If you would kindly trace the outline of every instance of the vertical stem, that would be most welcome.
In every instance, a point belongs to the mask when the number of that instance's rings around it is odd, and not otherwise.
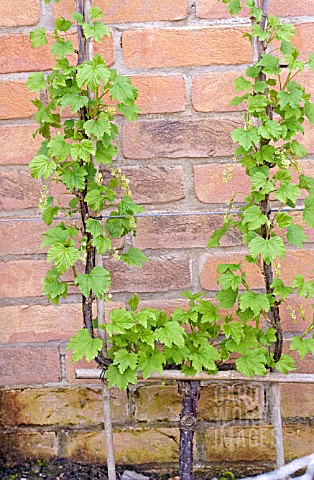
[[[184,381],[178,381],[178,388],[179,392],[182,397],[182,407],[179,424],[180,432],[179,454],[180,470],[180,480],[193,480],[193,447],[194,431],[197,418],[198,402],[199,401],[201,388],[200,381],[182,380]]]
[[[270,387],[270,400],[271,418],[272,424],[274,428],[274,437],[276,456],[276,468],[281,468],[285,463],[284,450],[283,433],[282,428],[281,407],[280,384],[272,383]]]

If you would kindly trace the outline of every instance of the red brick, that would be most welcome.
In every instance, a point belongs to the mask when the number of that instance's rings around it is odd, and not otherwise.
[[[6,432],[0,435],[0,449],[3,461],[8,465],[22,464],[26,458],[36,460],[40,459],[45,460],[49,460],[57,456],[57,440],[55,432],[48,432],[24,431],[20,433],[14,432]]]
[[[314,4],[313,0],[294,0],[288,3],[284,0],[276,0],[270,7],[270,13],[275,15],[284,17],[289,16],[303,16],[314,15]],[[197,0],[197,16],[200,18],[230,18],[231,16],[227,9],[225,4],[214,0]],[[241,17],[248,15],[250,9],[245,8],[237,15]]]
[[[32,25],[36,24],[39,20],[40,10],[40,4],[39,0],[13,0],[9,2],[4,2],[0,3],[0,27],[11,27],[28,25]]]
[[[285,332],[299,333],[304,331],[313,321],[312,317],[313,313],[312,305],[313,301],[310,299],[306,299],[303,297],[289,296],[285,302],[280,305],[280,310],[282,322],[283,330]],[[305,313],[305,321],[300,316],[298,308],[299,306],[303,306]],[[291,310],[286,307],[291,306],[297,317],[296,321],[291,318]]]
[[[119,0],[99,0],[94,2],[104,10],[103,22],[111,24],[112,23],[141,22],[148,22],[168,20],[180,20],[186,18],[187,14],[187,7],[186,0],[173,0],[169,2],[166,0],[160,0],[157,2],[153,0],[128,0],[127,6]],[[63,16],[70,18],[75,8],[75,1],[70,2],[62,2],[54,7],[54,12],[57,17]]]
[[[122,42],[124,59],[127,67],[144,69],[155,68],[179,67],[229,64],[233,65],[250,63],[252,59],[252,50],[249,42],[241,37],[247,29],[236,27],[220,27],[190,28],[144,29],[130,30],[123,33]]]
[[[52,68],[54,64],[53,58],[50,50],[50,46],[53,42],[52,35],[48,33],[49,41],[47,45],[34,49],[32,47],[29,38],[29,34],[20,33],[16,34],[5,35],[1,37],[0,50],[0,73],[29,72],[40,70],[48,70]],[[95,47],[95,53],[100,53],[104,56],[108,65],[112,65],[113,61],[113,41],[112,37],[104,37],[103,44]],[[75,33],[72,33],[67,36],[76,45],[77,41]],[[77,57],[73,54],[72,59],[74,65],[77,61]]]
[[[313,401],[314,389],[314,385],[310,385],[306,384],[302,385],[296,384],[290,384],[285,385],[281,385],[281,410],[283,418],[304,417],[302,418],[310,417],[314,417],[314,406]]]
[[[5,172],[0,174],[0,189],[2,193],[2,196],[0,200],[0,210],[18,210],[30,208],[36,208],[38,205],[41,187],[39,181],[32,178],[30,174],[27,170],[22,170],[20,171]]]
[[[134,244],[141,249],[147,249],[145,248],[156,249],[169,248],[173,249],[203,247],[207,246],[209,238],[216,229],[222,226],[223,217],[215,215],[193,215],[189,216],[160,217],[152,218],[139,218],[136,237],[134,239]],[[222,246],[227,246],[239,244],[239,241],[234,234],[232,235],[228,233],[222,239]]]
[[[0,164],[7,164],[11,165],[16,164],[27,164],[35,156],[43,138],[38,135],[35,139],[31,136],[37,129],[37,125],[6,125],[4,126],[0,126],[0,149],[1,153]],[[27,109],[33,107],[29,103],[29,99],[27,97]],[[5,83],[10,83],[16,85],[17,82],[2,82]],[[13,105],[13,110],[17,111],[17,107]],[[7,109],[9,115],[11,110]],[[5,98],[2,101],[7,102]],[[24,99],[24,104],[26,107],[26,103]],[[13,144],[14,148],[11,148]],[[13,104],[13,99],[11,101]],[[30,112],[31,115],[34,114]]]
[[[143,159],[164,158],[175,158],[186,157],[199,158],[229,156],[234,152],[234,147],[230,135],[231,131],[243,123],[236,117],[232,119],[228,118],[223,119],[179,120],[139,121],[140,122],[124,125],[124,155],[128,158]]]
[[[23,346],[18,348],[5,348],[1,349],[0,362],[0,370],[1,374],[0,381],[0,385],[9,385],[30,384],[54,382],[60,381],[60,365],[59,352],[56,347],[27,347]]]
[[[42,253],[45,251],[40,249],[40,245],[43,239],[42,234],[44,232],[48,229],[47,225],[38,216],[38,221],[15,221],[14,218],[12,220],[0,222],[0,236],[1,240],[0,249],[0,255],[19,255],[37,253]]]
[[[181,200],[185,197],[183,181],[183,168],[180,166],[175,167],[163,166],[134,166],[121,168],[130,182],[130,187],[133,194],[133,200],[141,204],[154,203],[162,203]]]
[[[31,117],[36,113],[37,109],[31,102],[37,95],[28,91],[25,85],[25,81],[0,81],[0,119],[6,119],[27,118]],[[32,143],[31,139],[29,143]]]
[[[0,281],[0,298],[21,298],[38,296],[42,296],[42,280],[50,266],[44,260],[40,261],[21,260],[19,261],[1,262]]]
[[[299,49],[301,54],[301,58],[308,61],[308,52],[311,52],[313,50],[314,36],[314,23],[304,23],[295,25],[296,29],[296,36],[292,37],[292,41],[295,46]]]
[[[191,287],[190,267],[188,258],[181,256],[179,258],[171,256],[163,256],[156,258],[152,258],[139,269],[135,267],[130,267],[126,266],[120,262],[110,262],[109,267],[112,277],[112,292],[166,292],[174,290],[183,290]]]
[[[228,166],[221,164],[211,164],[209,165],[198,165],[193,167],[194,179],[194,184],[195,194],[198,200],[204,203],[224,203],[230,200],[234,193],[240,192],[235,199],[236,202],[241,202],[248,194],[251,187],[251,183],[249,177],[245,175],[245,171],[241,165],[233,165],[233,171],[232,178],[226,183],[223,182],[224,171],[228,173]]]
[[[163,76],[132,76],[131,80],[134,86],[138,88],[139,94],[136,104],[138,105],[142,114],[151,113],[162,113],[183,111],[185,106],[184,89],[184,81],[183,77]]]
[[[239,111],[244,109],[243,105],[237,107],[229,106],[230,101],[237,95],[235,88],[232,84],[234,80],[244,73],[243,71],[226,71],[224,72],[213,72],[211,73],[194,75],[192,79],[192,103],[196,111],[207,112],[214,112]]]

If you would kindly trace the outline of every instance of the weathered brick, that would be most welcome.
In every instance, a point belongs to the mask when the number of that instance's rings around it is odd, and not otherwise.
[[[0,152],[1,150],[0,164],[6,164],[10,165],[17,164],[26,164],[35,156],[42,141],[42,137],[38,136],[34,139],[32,135],[37,128],[35,124],[33,125],[5,125],[0,126]],[[10,100],[13,104],[12,107],[15,112],[17,108],[15,105],[15,97]],[[20,84],[16,82],[2,82],[2,84],[9,83],[16,85],[15,86]],[[29,105],[29,99],[27,99],[27,108],[31,109],[32,105]],[[7,98],[3,98],[3,102],[7,102]],[[9,115],[11,111],[7,110],[7,114]],[[25,101],[22,101],[22,104],[26,105]],[[31,111],[30,116],[33,114]]]
[[[264,388],[256,385],[242,384],[217,384],[203,386],[199,403],[198,418],[216,422],[223,421],[229,421],[237,419],[241,420],[248,419],[258,419],[263,417],[264,403]]]
[[[14,81],[0,81],[0,119],[28,118],[33,116],[37,110],[35,106],[31,102],[37,95],[28,91],[24,81],[16,80]],[[29,143],[32,143],[31,139]]]
[[[95,388],[88,387],[86,388],[81,387],[79,388],[52,388],[13,390],[8,390],[3,393],[1,410],[2,416],[2,424],[5,426],[15,426],[22,425],[33,426],[37,425],[44,426],[50,425],[63,427],[77,425],[83,425],[102,424],[103,420],[103,404],[101,387]],[[128,402],[126,393],[114,388],[111,392],[112,396],[112,417],[113,421],[123,422],[127,420]]]
[[[136,103],[140,109],[140,113],[144,114],[149,113],[162,113],[183,111],[185,106],[184,89],[184,81],[183,77],[165,76],[132,76],[131,79],[133,85],[138,89],[139,95]]]
[[[0,250],[0,255],[19,255],[37,253],[41,253],[45,252],[39,248],[43,239],[42,235],[47,229],[46,223],[45,225],[39,216],[37,221],[15,221],[14,219],[7,221],[0,222],[0,235],[1,239]]]
[[[104,13],[103,21],[108,24],[114,23],[137,22],[147,22],[169,20],[180,20],[186,18],[187,14],[187,5],[185,0],[172,0],[170,4],[167,0],[160,0],[157,2],[153,0],[128,0],[127,6],[119,0],[99,0],[94,3],[103,9]],[[70,18],[72,13],[75,9],[75,1],[70,2],[62,2],[54,7],[55,16],[65,16],[66,18]]]
[[[301,54],[301,58],[307,61],[308,59],[308,52],[311,52],[313,50],[314,34],[314,27],[313,23],[303,23],[295,25],[296,29],[296,36],[292,38],[292,43],[299,49]]]
[[[83,384],[94,385],[99,385],[99,379],[76,379],[76,369],[91,369],[99,367],[95,361],[88,362],[84,359],[78,361],[74,363],[72,360],[72,351],[66,351],[65,356],[65,376],[67,381],[72,385],[79,385]]]
[[[1,262],[0,281],[0,298],[14,298],[40,296],[42,295],[42,280],[50,266],[43,260],[41,261],[37,260],[33,261],[29,260],[21,260],[19,261]]]
[[[39,201],[40,191],[41,190],[40,181],[32,178],[28,170],[21,170],[19,171],[4,172],[0,174],[0,187],[2,194],[0,201],[0,210],[18,210],[37,207]]]
[[[177,386],[168,385],[166,386],[143,386],[138,388],[134,394],[135,402],[135,406],[134,415],[136,420],[141,421],[178,421],[181,410],[181,406],[182,400],[180,395],[179,395]]]
[[[189,288],[191,284],[189,259],[183,256],[179,258],[168,255],[156,258],[152,258],[139,269],[135,267],[129,267],[124,265],[120,262],[110,262],[109,267],[111,272],[112,284],[111,290],[114,292],[165,292],[173,290],[179,290]]]
[[[169,299],[171,300],[163,299],[152,299],[154,298],[147,300],[140,300],[139,308],[145,308],[143,307],[152,308],[156,308],[160,310],[164,310],[167,315],[171,315],[172,312],[177,308],[182,308],[186,311],[189,307],[189,304],[187,299],[182,298],[178,299]]]
[[[289,460],[304,456],[309,455],[313,453],[314,436],[314,425],[307,425],[297,424],[295,425],[287,425],[283,427],[284,446],[285,452],[285,456],[286,460]]]
[[[183,181],[183,170],[182,166],[171,167],[167,166],[146,165],[144,166],[138,166],[122,167],[122,171],[130,181],[130,188],[132,192],[132,198],[137,202],[141,204],[154,203],[162,203],[181,200],[185,197]]]
[[[277,0],[270,6],[270,12],[275,15],[284,17],[289,16],[306,16],[314,14],[314,5],[313,0],[294,0],[288,3],[283,0]],[[223,3],[212,0],[197,0],[197,16],[200,18],[231,18],[230,14]],[[249,12],[249,8],[245,8],[240,12],[238,13],[238,17],[247,16]],[[242,6],[245,1],[241,1]]]
[[[1,349],[0,362],[0,385],[8,385],[31,384],[52,382],[56,382],[60,380],[60,367],[59,352],[56,347],[22,347]]]
[[[36,49],[32,48],[29,38],[29,34],[20,33],[1,36],[0,49],[0,73],[29,72],[40,70],[48,70],[52,68],[54,64],[53,58],[51,54],[50,47],[54,40],[52,34],[48,33],[48,44]],[[95,53],[99,53],[104,56],[108,65],[112,65],[114,60],[113,41],[112,37],[104,37],[103,43],[95,46]],[[76,33],[71,33],[67,35],[76,47],[77,41]],[[71,57],[73,65],[77,63],[77,59],[75,55]]]
[[[289,296],[285,302],[280,305],[280,311],[282,320],[283,332],[289,332],[296,333],[304,331],[312,322],[312,303],[311,299],[306,299],[301,297],[293,296]],[[305,314],[305,321],[300,317],[299,308],[298,310],[299,305],[303,307]],[[291,316],[291,312],[295,313],[297,318],[294,321]],[[291,307],[292,311],[289,309],[286,307]]]
[[[40,10],[40,4],[39,0],[13,0],[9,2],[0,2],[0,27],[12,27],[19,26],[32,25],[36,24],[39,20]]]
[[[8,465],[20,464],[26,459],[38,459],[49,460],[57,456],[57,447],[56,432],[40,432],[36,431],[32,432],[27,431],[19,433],[15,432],[0,432],[0,449],[4,463]]]
[[[207,461],[237,462],[244,461],[269,461],[274,460],[275,456],[274,448],[273,431],[272,426],[263,426],[257,425],[253,426],[211,427],[206,429],[205,438],[205,453]]]
[[[249,177],[245,175],[245,172],[241,165],[233,164],[233,169],[232,178],[225,183],[223,180],[224,172],[229,173],[227,165],[217,164],[211,164],[209,165],[197,165],[193,167],[194,181],[194,186],[195,194],[198,200],[204,203],[224,203],[230,200],[234,193],[240,192],[235,198],[235,202],[241,202],[248,194],[251,187],[251,183]]]
[[[174,67],[179,67],[229,64],[233,65],[250,63],[252,59],[252,50],[249,42],[242,35],[247,31],[244,27],[222,27],[190,28],[145,29],[129,30],[124,32],[122,38],[123,55],[127,67],[143,69]]]
[[[192,103],[196,111],[207,112],[216,112],[239,111],[244,109],[242,104],[237,107],[233,106],[229,106],[230,101],[237,95],[235,89],[232,83],[235,79],[244,73],[243,71],[227,71],[223,72],[213,72],[205,74],[197,74],[192,77]]]
[[[129,124],[125,124],[124,129],[123,146],[124,154],[127,158],[144,159],[150,159],[164,157],[169,158],[192,157],[200,158],[228,156],[234,152],[234,146],[230,136],[231,130],[243,124],[239,118],[235,118],[190,120],[178,120],[140,121],[136,123]]]
[[[193,215],[189,216],[183,216],[147,218],[139,218],[137,225],[137,233],[134,239],[134,244],[141,249],[180,248],[206,247],[209,239],[213,232],[218,228],[222,226],[223,220],[222,216],[212,215]],[[229,246],[239,244],[239,239],[237,239],[235,234],[227,234],[222,238],[221,246]]]
[[[244,270],[247,274],[248,283],[252,289],[263,288],[263,276],[256,264],[249,264],[244,261],[245,253],[225,251],[220,251],[218,252],[212,253],[205,257],[203,259],[200,270],[200,280],[202,288],[208,290],[218,290],[217,280],[218,276],[217,271],[217,266],[221,263],[237,263],[241,262]],[[300,251],[288,251],[285,257],[281,262],[281,278],[287,285],[291,285],[294,277],[298,273],[302,273],[307,279],[311,278],[313,265],[313,259],[314,251],[310,250],[304,250]],[[300,265],[302,265],[302,270],[300,271]]]
[[[178,460],[178,430],[169,428],[160,428],[156,429],[144,430],[136,429],[129,431],[114,432],[114,437],[115,457],[117,464],[165,463]],[[105,437],[103,432],[90,432],[86,433],[76,432],[70,432],[67,437],[66,455],[70,459],[88,463],[98,462],[105,463]]]
[[[296,384],[290,384],[285,385],[281,385],[281,411],[283,418],[288,418],[301,417],[305,418],[314,416],[314,406],[313,401],[314,389],[314,385],[310,385],[306,384],[302,385]]]

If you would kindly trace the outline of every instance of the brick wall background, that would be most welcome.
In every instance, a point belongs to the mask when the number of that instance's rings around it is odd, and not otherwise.
[[[49,49],[32,50],[28,37],[29,31],[36,26],[44,25],[52,32],[56,15],[69,17],[74,2],[62,0],[58,6],[45,5],[43,0],[11,0],[0,4],[0,187],[1,192],[0,253],[0,385],[2,458],[12,462],[31,457],[48,458],[58,455],[78,460],[103,462],[105,458],[102,428],[102,409],[99,385],[75,380],[75,368],[65,350],[69,337],[81,326],[79,296],[71,295],[61,307],[49,306],[41,291],[41,280],[47,268],[44,254],[39,248],[45,227],[42,222],[2,220],[38,215],[37,206],[40,186],[28,173],[27,164],[35,154],[40,141],[30,136],[36,128],[33,117],[34,111],[25,83],[29,72],[51,69],[52,65]],[[242,36],[249,24],[242,16],[231,20],[218,0],[99,0],[112,34],[99,49],[120,72],[130,75],[139,90],[138,104],[142,112],[138,123],[126,124],[119,117],[118,163],[130,178],[135,199],[144,205],[146,211],[193,211],[222,210],[234,190],[247,190],[247,184],[238,168],[229,184],[222,183],[223,172],[233,153],[229,132],[242,121],[238,109],[227,105],[234,92],[230,82],[243,71],[252,58],[251,49]],[[187,288],[206,290],[209,298],[216,289],[216,265],[223,260],[236,261],[245,254],[237,239],[231,236],[225,236],[223,249],[206,250],[209,235],[222,223],[221,215],[186,217],[147,218],[139,220],[134,245],[143,249],[151,260],[139,270],[113,263],[113,301],[110,308],[124,305],[130,293],[138,291],[144,305],[164,307],[167,311],[187,303],[180,298],[180,291]],[[273,461],[272,432],[269,420],[267,388],[259,386],[221,385],[209,384],[203,388],[196,439],[197,466],[214,465],[260,466]],[[131,389],[130,394],[113,391],[113,413],[117,462],[125,464],[147,464],[158,471],[177,462],[177,423],[181,402],[174,384],[161,387],[145,383]],[[290,458],[312,453],[314,441],[313,386],[283,386],[282,391],[286,456]],[[303,54],[314,49],[314,0],[270,0],[271,10],[297,26],[298,37],[295,41]],[[304,273],[311,275],[314,256],[313,232],[308,231],[309,241],[304,251],[295,251],[292,246],[282,266],[284,279],[292,278],[301,266]],[[307,125],[304,141],[310,155],[301,163],[304,173],[313,173],[314,142],[312,129]],[[292,323],[287,311],[282,309],[286,337],[305,326]],[[300,372],[313,372],[313,359],[308,356],[299,368]],[[261,279],[251,266],[250,277],[255,288],[261,287]],[[314,94],[313,76],[306,72],[302,79]],[[306,311],[310,314],[310,302],[303,301]]]

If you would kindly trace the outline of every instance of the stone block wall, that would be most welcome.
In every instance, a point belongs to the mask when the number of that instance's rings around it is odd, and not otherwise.
[[[30,177],[26,165],[36,153],[40,140],[31,138],[35,129],[34,108],[30,101],[35,96],[26,90],[25,83],[29,72],[52,69],[52,63],[48,46],[34,51],[28,41],[29,32],[36,26],[45,26],[52,32],[56,15],[69,17],[74,2],[63,0],[56,6],[46,5],[43,0],[12,0],[0,3],[0,343],[0,409],[1,459],[13,463],[30,457],[39,458],[62,456],[86,462],[105,462],[100,384],[75,380],[75,367],[65,350],[68,340],[81,325],[79,295],[73,294],[59,307],[49,305],[43,296],[41,281],[48,267],[40,247],[43,222],[19,219],[38,216],[37,205],[41,184]],[[249,185],[236,167],[231,181],[224,185],[221,179],[234,150],[229,132],[242,121],[239,108],[227,106],[233,95],[232,80],[241,73],[252,60],[252,53],[247,41],[241,38],[249,23],[242,17],[230,19],[223,5],[216,0],[99,0],[112,35],[98,49],[119,72],[130,75],[139,92],[138,104],[142,112],[137,123],[126,124],[119,118],[118,163],[130,179],[135,200],[143,204],[146,212],[177,211],[203,212],[222,209],[234,190],[246,191]],[[131,292],[139,292],[142,305],[161,307],[168,311],[188,304],[179,297],[183,289],[205,290],[209,299],[216,292],[216,266],[223,259],[233,261],[243,258],[245,253],[237,238],[227,234],[222,249],[206,249],[209,236],[223,222],[222,215],[199,215],[186,217],[140,218],[134,245],[143,249],[150,260],[141,270],[113,263],[113,302],[108,308],[124,306]],[[196,436],[196,460],[199,468],[207,465],[262,466],[274,461],[272,430],[269,420],[267,387],[255,386],[204,384]],[[181,401],[174,383],[162,387],[145,383],[131,389],[129,394],[113,391],[113,408],[117,462],[160,471],[176,464],[178,456],[178,436],[177,423]],[[282,386],[285,444],[287,459],[314,451],[313,400],[314,386]],[[314,0],[270,0],[271,11],[296,25],[298,35],[295,41],[302,54],[314,49]],[[308,277],[312,274],[314,254],[314,234],[308,230],[309,241],[302,252],[291,247],[282,265],[283,278],[289,281],[301,268]],[[307,124],[303,141],[309,155],[301,164],[304,173],[313,173],[314,136],[312,128]],[[292,322],[287,309],[282,309],[286,338],[305,328],[304,322]],[[261,278],[252,266],[248,276],[255,289],[261,287]],[[313,372],[313,359],[308,356],[299,368],[300,372]],[[309,91],[314,93],[313,75],[306,71],[302,78]],[[304,301],[304,306],[310,322],[310,301]]]

